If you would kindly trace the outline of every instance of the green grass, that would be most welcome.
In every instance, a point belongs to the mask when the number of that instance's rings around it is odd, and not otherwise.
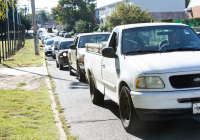
[[[6,139],[13,140],[11,139],[20,140],[56,140],[60,139],[60,138],[57,126],[55,124],[54,116],[51,106],[51,101],[48,88],[46,84],[45,77],[41,78],[41,87],[40,91],[26,91],[21,89],[3,90],[0,89],[0,140],[8,140]],[[34,49],[34,45],[33,39],[27,39],[24,47],[14,56],[8,59],[12,59],[15,61],[6,61],[2,62],[1,68],[8,67],[23,67],[42,66],[43,64],[42,50],[40,50],[40,56],[35,56]],[[18,83],[18,87],[26,86],[26,83]]]
[[[20,83],[16,86],[19,87],[23,87],[27,85],[26,83]]]
[[[35,56],[34,43],[34,39],[26,39],[25,46],[20,50],[12,57],[8,59],[13,60],[11,61],[3,61],[1,65],[0,64],[0,68],[10,67],[14,68],[15,67],[38,67],[43,65],[43,63],[42,59],[43,59],[42,55],[43,51],[41,49],[40,52],[40,56],[36,55]]]
[[[54,140],[59,139],[59,135],[57,127],[56,127],[51,106],[51,102],[47,88],[45,89],[47,90],[35,91],[27,91],[19,89],[9,90],[0,90],[0,105],[1,103],[0,110],[0,139],[17,139],[21,140],[26,139],[30,140],[35,139]]]

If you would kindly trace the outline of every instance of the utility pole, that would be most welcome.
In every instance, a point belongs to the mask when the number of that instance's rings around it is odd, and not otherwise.
[[[8,9],[8,1],[6,0],[6,12],[7,26],[7,36],[8,42],[7,40],[8,44],[7,42],[8,46],[8,56],[10,56],[10,35],[9,31],[10,33],[9,28],[9,22]]]
[[[34,39],[35,51],[35,55],[39,55],[38,39],[37,30],[36,18],[35,9],[35,0],[31,0],[32,13],[33,23],[33,31]]]
[[[12,0],[12,4],[13,16],[13,23],[14,37],[14,51],[15,51],[16,42],[15,35],[15,20],[14,7],[14,1]],[[12,53],[14,54],[16,52]]]
[[[25,18],[26,16],[27,6],[29,5],[21,5],[25,7]]]

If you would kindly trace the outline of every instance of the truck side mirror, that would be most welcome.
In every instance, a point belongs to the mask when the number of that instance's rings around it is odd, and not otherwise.
[[[70,49],[75,50],[76,48],[74,44],[72,44],[71,46],[70,44]]]
[[[102,51],[102,55],[105,57],[112,58],[118,58],[118,57],[115,53],[112,47],[106,47],[108,48],[104,48]]]

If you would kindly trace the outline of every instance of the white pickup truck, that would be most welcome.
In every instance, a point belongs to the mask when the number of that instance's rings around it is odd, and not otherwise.
[[[194,31],[188,26],[183,24],[165,23],[145,23],[143,24],[135,24],[118,26],[113,29],[107,44],[86,44],[85,65],[86,76],[90,84],[90,90],[92,102],[95,104],[103,103],[104,99],[104,95],[108,97],[119,105],[119,109],[122,123],[128,133],[146,126],[147,121],[160,121],[181,118],[187,118],[196,116],[200,116],[200,39]]]

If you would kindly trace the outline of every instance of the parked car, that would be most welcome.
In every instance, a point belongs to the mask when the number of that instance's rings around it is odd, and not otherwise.
[[[57,49],[57,46],[59,42],[59,40],[54,40],[54,44],[53,42],[51,49],[52,49],[52,58],[55,59],[56,57],[56,53],[55,55],[56,50],[54,49]]]
[[[64,34],[67,32],[65,31],[60,31],[59,36],[65,37],[64,36]]]
[[[43,33],[43,31],[42,30],[38,30],[38,37],[40,40]]]
[[[47,32],[50,33],[52,33],[52,28],[47,28]]]
[[[50,39],[48,40],[47,40],[44,47],[44,51],[46,56],[49,54],[52,54],[52,45],[54,42],[54,40]]]
[[[110,35],[110,33],[101,32],[103,33],[98,32],[100,33],[89,33],[81,34],[77,35],[74,41],[74,45],[71,45],[68,53],[69,61],[69,67],[70,75],[72,75],[76,74],[80,82],[85,81],[85,73],[84,60],[85,50],[86,52],[85,44],[88,43],[99,43],[103,41],[107,41]]]
[[[57,69],[58,67],[61,71],[64,67],[65,66],[67,66],[69,64],[68,59],[68,51],[71,44],[73,44],[73,39],[69,39],[65,40],[59,41],[57,48],[55,48],[56,52],[55,51],[56,57],[56,63]]]
[[[114,28],[107,44],[86,44],[87,51],[85,54],[85,61],[84,59],[86,75],[89,82],[91,98],[94,104],[100,104],[104,102],[104,96],[108,97],[119,105],[120,116],[123,126],[127,132],[130,132],[144,128],[147,124],[146,121],[161,121],[173,119],[186,118],[200,116],[200,73],[200,39],[190,27],[184,24],[166,23],[148,23],[144,24],[135,24],[118,26]],[[167,42],[160,45],[162,41]]]
[[[75,37],[80,33],[75,33],[73,37],[73,38],[77,38]]]
[[[198,36],[200,36],[200,32],[196,32]]]
[[[69,33],[64,33],[64,37],[67,38],[71,38],[71,34]]]
[[[45,36],[43,40],[43,45],[44,47],[48,39],[52,38],[52,36]]]

